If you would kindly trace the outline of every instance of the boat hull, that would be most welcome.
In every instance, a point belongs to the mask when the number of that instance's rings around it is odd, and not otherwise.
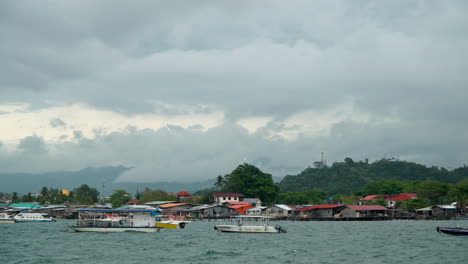
[[[182,221],[170,220],[168,221],[161,221],[156,223],[157,228],[158,227],[172,229],[184,229],[188,223],[192,223],[189,221]]]
[[[103,233],[120,232],[140,232],[151,233],[160,232],[161,228],[157,227],[87,227],[75,226],[71,226],[70,229],[77,232],[99,232]]]
[[[25,220],[17,219],[15,220],[19,223],[30,222],[55,222],[55,220],[46,219],[40,220]]]
[[[468,236],[468,228],[447,227],[446,227],[437,227],[436,230],[443,233],[458,236]]]
[[[3,223],[12,224],[10,223],[15,223],[18,222],[14,219],[0,219],[0,224]]]

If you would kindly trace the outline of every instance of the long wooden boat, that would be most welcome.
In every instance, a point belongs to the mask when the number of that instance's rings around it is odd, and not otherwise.
[[[452,235],[459,236],[467,236],[468,234],[468,228],[454,227],[438,227],[436,228],[437,232],[439,232]]]

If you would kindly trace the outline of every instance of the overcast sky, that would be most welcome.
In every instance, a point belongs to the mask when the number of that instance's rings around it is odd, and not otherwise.
[[[0,1],[0,172],[40,172],[81,169],[88,166],[122,165],[135,168],[120,176],[120,181],[150,181],[203,180],[229,173],[242,162],[250,163],[275,176],[298,173],[319,159],[322,151],[329,163],[349,157],[359,160],[391,157],[431,165],[455,168],[468,163],[468,1],[458,1],[363,1],[114,1]]]

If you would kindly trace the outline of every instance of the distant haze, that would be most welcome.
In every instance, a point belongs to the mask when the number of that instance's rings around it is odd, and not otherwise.
[[[321,158],[319,153],[324,152],[329,163],[351,157],[355,160],[391,158],[450,168],[458,167],[468,163],[468,102],[468,1],[411,1],[403,0],[381,1],[274,1],[121,1],[101,0],[51,1],[0,1],[0,8],[0,149],[0,182],[17,173],[34,175],[57,171],[80,171],[86,168],[131,168],[115,175],[115,183],[176,182],[204,182],[230,172],[243,162],[247,162],[274,176],[294,175]]]

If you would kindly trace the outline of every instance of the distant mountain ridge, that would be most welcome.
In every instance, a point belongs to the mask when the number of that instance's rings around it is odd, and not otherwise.
[[[110,166],[97,168],[90,167],[77,171],[60,171],[41,173],[0,173],[0,192],[6,193],[17,192],[20,194],[25,194],[29,192],[34,193],[40,192],[41,188],[45,186],[51,188],[67,189],[71,190],[85,184],[97,189],[103,195],[107,196],[111,194],[117,189],[123,189],[132,194],[135,194],[137,190],[142,191],[146,188],[155,189],[160,189],[171,192],[177,192],[183,190],[194,192],[201,189],[209,188],[213,186],[214,180],[191,182],[115,182],[119,175],[131,168],[122,166]]]

